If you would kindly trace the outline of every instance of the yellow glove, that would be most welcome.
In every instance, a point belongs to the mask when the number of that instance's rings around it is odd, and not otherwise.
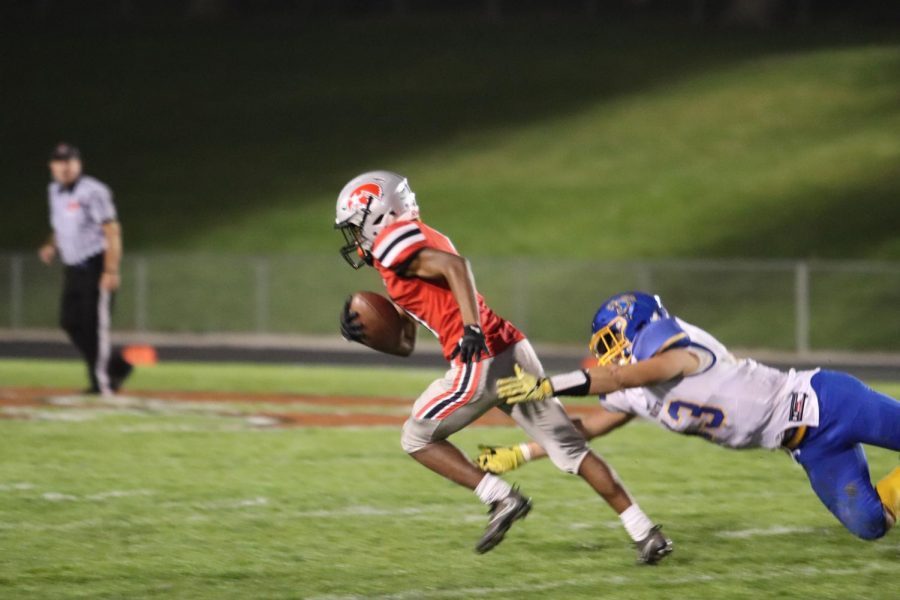
[[[545,378],[539,378],[523,370],[517,363],[514,367],[516,376],[497,380],[497,394],[505,400],[507,404],[514,404],[524,402],[542,401],[553,396],[554,392],[549,380]]]
[[[515,469],[523,465],[526,461],[520,446],[514,446],[508,447],[479,445],[480,453],[476,459],[476,463],[481,470],[496,474],[501,474]]]

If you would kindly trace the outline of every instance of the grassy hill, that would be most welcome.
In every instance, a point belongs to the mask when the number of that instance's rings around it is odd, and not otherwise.
[[[449,233],[465,253],[619,258],[684,256],[861,257],[900,259],[900,201],[900,33],[874,30],[793,30],[765,33],[578,24],[405,22],[373,21],[299,29],[260,27],[115,31],[25,31],[0,35],[1,118],[3,135],[1,249],[31,248],[46,232],[45,152],[57,139],[69,138],[83,146],[88,171],[108,181],[116,192],[130,250],[196,249],[217,252],[334,252],[340,240],[331,230],[334,197],[347,178],[372,167],[406,172],[418,194],[426,220]]]

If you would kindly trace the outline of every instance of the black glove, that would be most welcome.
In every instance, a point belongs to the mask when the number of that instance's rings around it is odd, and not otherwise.
[[[349,341],[362,342],[364,335],[363,326],[358,320],[358,313],[350,310],[350,306],[352,297],[347,297],[342,311],[340,315],[340,330],[343,337]]]
[[[479,325],[464,325],[464,333],[450,356],[451,360],[458,355],[461,362],[465,364],[469,364],[473,361],[478,362],[481,358],[482,353],[488,356],[489,352],[486,345],[485,337]]]

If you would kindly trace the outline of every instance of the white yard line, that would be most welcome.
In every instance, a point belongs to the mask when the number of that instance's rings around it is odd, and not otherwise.
[[[174,501],[162,501],[155,506],[163,511],[165,517],[138,516],[122,522],[110,520],[91,519],[50,525],[43,523],[15,522],[0,522],[0,530],[50,531],[55,530],[76,529],[80,527],[90,528],[114,523],[116,527],[140,527],[151,524],[217,521],[221,519],[219,511],[258,508],[271,506],[271,500],[263,497],[225,499],[202,503]],[[279,520],[361,517],[386,518],[401,517],[415,519],[433,519],[434,514],[452,515],[461,512],[458,505],[430,505],[426,507],[413,507],[394,509],[386,509],[364,505],[342,507],[337,510],[305,510],[279,513]],[[64,501],[75,502],[92,498],[95,501],[111,497],[124,497],[125,493],[113,491],[82,497],[54,492],[44,493],[41,497],[49,501],[60,502]],[[177,514],[172,510],[187,509],[187,513]],[[255,510],[239,513],[250,515],[259,514]],[[126,495],[139,495],[134,492]],[[482,515],[479,520],[485,519]]]
[[[718,537],[729,539],[746,539],[756,537],[760,537],[815,533],[827,535],[831,530],[824,528],[786,526],[773,526],[766,528],[754,528],[742,530],[735,530],[731,531],[727,530],[714,533]]]
[[[294,518],[342,518],[350,516],[359,517],[392,517],[458,513],[460,512],[460,505],[446,504],[440,505],[430,505],[423,507],[382,508],[364,505],[350,506],[335,510],[311,510],[288,513],[287,517]],[[485,516],[480,516],[478,520],[484,520]]]
[[[112,498],[121,498],[139,496],[147,496],[155,494],[155,490],[139,489],[133,490],[113,490],[96,493],[84,497],[84,499],[94,501],[100,501]]]
[[[185,519],[200,521],[217,518],[214,513],[221,511],[275,506],[279,508],[279,519],[344,519],[349,517],[383,519],[403,518],[410,519],[432,519],[436,515],[455,518],[467,523],[478,523],[484,521],[485,516],[476,502],[466,502],[463,498],[459,502],[400,507],[383,507],[368,505],[352,505],[327,509],[290,510],[285,502],[260,496],[244,498],[223,498],[218,500],[199,502],[161,499],[156,506],[167,511],[167,518],[158,521]],[[568,530],[589,530],[593,529],[620,530],[620,522],[609,517],[605,507],[589,497],[581,501],[567,502],[549,500],[536,502],[537,514],[545,512],[549,514],[562,509],[579,511],[585,507],[596,508],[596,520],[580,519],[569,524]],[[719,531],[713,535],[725,539],[745,539],[800,534],[818,534],[831,535],[833,530],[822,527],[804,527],[781,525],[774,525],[769,527]],[[154,495],[154,490],[138,489],[134,490],[109,490],[81,496],[55,491],[42,492],[39,497],[50,502],[99,502],[111,499]],[[35,488],[34,484],[26,483],[0,483],[0,491],[29,491]],[[669,495],[668,500],[682,501],[695,495],[685,494],[681,495]],[[16,528],[14,524],[8,524],[4,529]],[[179,515],[177,511],[186,511],[191,514]],[[152,517],[144,521],[156,521]]]
[[[83,520],[71,521],[55,524],[42,522],[38,523],[20,522],[0,522],[0,531],[7,531],[18,530],[32,532],[68,531],[76,529],[87,528],[96,528],[108,526],[109,522],[105,522],[101,519],[93,518]]]
[[[77,496],[55,492],[46,492],[41,494],[41,498],[45,500],[53,502],[74,501],[78,501],[79,499]]]
[[[73,411],[62,409],[45,409],[33,407],[1,407],[0,412],[1,413],[15,417],[24,417],[31,420],[72,422],[73,423],[92,421],[98,416],[98,412],[94,411]],[[120,414],[118,411],[114,414]]]
[[[152,490],[140,489],[134,490],[110,490],[81,496],[52,491],[42,493],[40,497],[45,500],[53,502],[72,501],[72,502],[87,501],[92,502],[103,501],[114,498],[122,498],[138,496],[148,496],[156,493]]]
[[[270,503],[269,499],[264,497],[254,497],[250,498],[225,499],[201,503],[191,503],[167,502],[165,506],[191,506],[205,510],[223,510],[259,506],[265,506]]]
[[[628,586],[634,584],[647,584],[647,578],[633,578],[626,575],[606,575],[600,574],[591,578],[573,578],[547,582],[524,583],[520,585],[493,587],[475,587],[450,590],[420,589],[412,589],[385,595],[327,595],[307,596],[304,600],[398,600],[440,598],[466,598],[530,592],[548,592],[568,587],[584,587],[593,586],[599,591],[610,586]],[[808,579],[829,576],[839,577],[878,573],[894,573],[896,569],[889,565],[870,564],[858,568],[826,569],[814,567],[771,569],[761,572],[751,571],[712,575],[694,575],[687,577],[667,577],[665,581],[667,586],[734,581],[749,583],[776,578]]]
[[[34,489],[35,485],[27,482],[16,482],[14,483],[0,483],[0,492],[15,491],[25,491],[29,490]]]

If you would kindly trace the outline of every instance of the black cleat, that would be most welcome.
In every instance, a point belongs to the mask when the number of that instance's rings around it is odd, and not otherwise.
[[[133,370],[133,366],[129,363],[123,361],[121,365],[116,368],[114,374],[112,371],[109,375],[109,379],[110,387],[113,392],[118,392],[121,388],[124,382],[131,374]]]
[[[501,542],[514,521],[524,518],[532,508],[532,503],[530,499],[520,494],[517,488],[513,488],[511,492],[507,497],[492,504],[489,513],[489,521],[485,531],[475,548],[476,552],[482,554],[488,552]]]
[[[642,564],[653,565],[658,563],[673,551],[673,542],[662,533],[660,525],[655,525],[644,539],[635,543],[638,553],[637,563]]]

